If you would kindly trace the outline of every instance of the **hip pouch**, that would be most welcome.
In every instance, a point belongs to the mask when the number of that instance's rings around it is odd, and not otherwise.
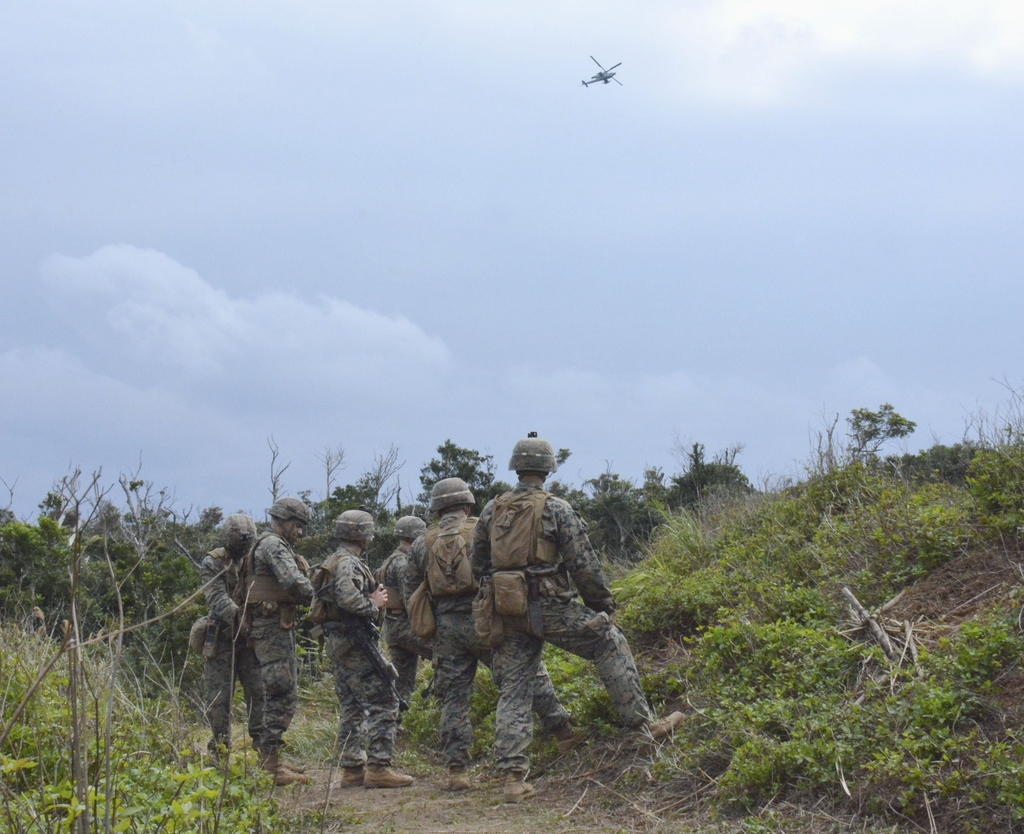
[[[520,571],[496,571],[493,575],[494,597],[494,604],[496,612],[503,616],[521,617],[526,615],[528,610],[528,589],[526,576]]]
[[[436,620],[433,608],[433,602],[428,581],[425,579],[412,595],[409,600],[408,609],[409,622],[412,630],[417,636],[423,639],[431,639],[436,631]]]
[[[205,646],[209,621],[208,616],[202,616],[193,625],[190,631],[189,641],[188,646],[194,653],[202,655]]]
[[[472,612],[474,629],[484,648],[493,650],[501,646],[505,638],[503,617],[495,610],[494,583],[485,579],[481,584],[479,591],[472,604]]]

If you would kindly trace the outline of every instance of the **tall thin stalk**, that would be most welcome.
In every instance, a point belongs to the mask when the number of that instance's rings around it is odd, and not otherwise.
[[[106,708],[104,746],[105,799],[104,816],[104,833],[110,834],[112,822],[111,816],[113,785],[111,761],[112,733],[115,693],[123,644],[124,609],[120,586],[117,580],[109,551],[106,532],[103,541],[104,552],[112,584],[116,593],[118,609],[118,628],[111,665]]]

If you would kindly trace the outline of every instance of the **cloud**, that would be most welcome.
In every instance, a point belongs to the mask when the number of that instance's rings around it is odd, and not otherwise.
[[[712,3],[656,4],[648,16],[649,36],[661,45],[661,59],[681,89],[702,98],[753,104],[769,104],[792,99],[822,79],[820,74],[844,65],[894,71],[952,71],[983,78],[1019,83],[1024,77],[1024,8],[1018,3],[995,0],[972,3],[913,0],[726,0]]]
[[[447,345],[402,315],[386,316],[325,295],[311,301],[282,291],[245,298],[233,297],[164,253],[124,245],[106,246],[86,257],[51,256],[40,266],[41,284],[57,328],[49,343],[25,343],[46,336],[45,322],[25,322],[21,344],[0,354],[0,423],[2,478],[19,480],[23,513],[70,464],[114,472],[134,470],[144,460],[143,476],[174,488],[189,501],[259,507],[265,496],[267,438],[273,434],[289,460],[299,457],[292,473],[301,489],[315,482],[314,450],[343,441],[359,448],[376,424],[437,387],[451,368]]]
[[[292,402],[300,409],[309,407],[311,397],[332,401],[363,390],[374,381],[391,380],[396,388],[419,391],[424,381],[444,371],[449,361],[448,347],[403,316],[386,316],[325,295],[311,301],[278,291],[249,298],[233,298],[172,258],[156,251],[122,245],[106,246],[86,257],[52,256],[42,263],[41,274],[50,304],[66,327],[66,346],[103,374],[144,384],[155,384],[186,394],[234,398],[268,386],[270,380],[282,380],[288,393],[277,404]]]

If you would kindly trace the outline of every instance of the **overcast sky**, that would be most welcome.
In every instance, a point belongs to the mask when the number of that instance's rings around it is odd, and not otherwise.
[[[1023,380],[1024,3],[857,0],[336,2],[7,2],[0,5],[0,477],[15,487],[13,509],[26,517],[70,464],[116,476],[141,464],[143,478],[173,489],[180,503],[262,512],[268,501],[269,435],[281,448],[287,491],[323,490],[318,451],[343,444],[350,481],[393,443],[399,448],[407,484],[445,438],[493,454],[502,471],[514,441],[531,429],[574,453],[561,476],[577,483],[606,467],[638,480],[648,464],[675,470],[675,442],[702,441],[710,452],[742,442],[740,464],[752,478],[799,473],[822,415],[889,402],[920,426],[909,448],[958,440],[971,413],[996,407]],[[616,70],[623,85],[580,85],[598,70],[589,56]]]

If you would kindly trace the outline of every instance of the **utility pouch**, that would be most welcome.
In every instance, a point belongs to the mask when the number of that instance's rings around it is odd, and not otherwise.
[[[494,582],[485,578],[472,605],[472,612],[474,629],[484,648],[493,650],[502,645],[505,638],[503,617],[495,610],[495,597]]]
[[[436,631],[436,621],[433,606],[433,601],[430,591],[428,581],[425,579],[409,599],[407,608],[410,626],[413,632],[422,639],[431,639]]]
[[[288,604],[280,604],[279,611],[279,624],[281,629],[286,631],[291,630],[296,626],[296,606]]]
[[[492,578],[494,593],[494,606],[497,613],[503,616],[521,617],[526,615],[528,610],[528,589],[526,576],[520,571],[495,571]]]
[[[208,628],[210,620],[206,615],[196,620],[191,629],[188,644],[190,649],[197,654],[203,655],[206,642]]]
[[[220,622],[212,617],[207,617],[207,626],[202,654],[204,658],[209,659],[215,658],[218,653],[218,639],[220,631]]]
[[[397,587],[389,586],[386,586],[387,595],[386,608],[388,612],[394,612],[401,613],[405,611],[405,605],[400,591]]]

